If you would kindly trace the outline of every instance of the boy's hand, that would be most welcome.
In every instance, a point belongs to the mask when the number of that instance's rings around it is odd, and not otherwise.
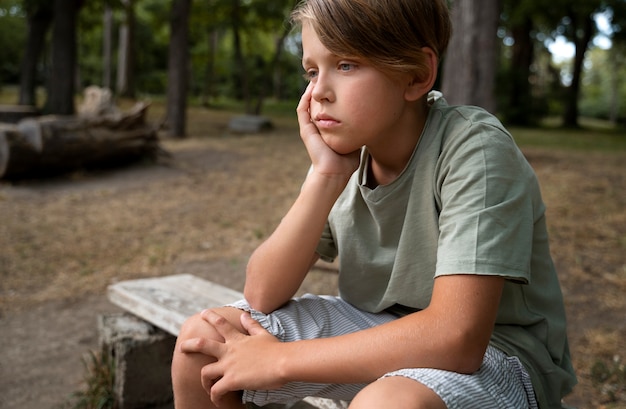
[[[311,118],[310,108],[314,83],[309,83],[296,109],[300,128],[300,134],[312,161],[314,172],[328,176],[350,176],[358,167],[360,150],[343,155],[336,152],[326,144],[321,135],[319,130],[315,125]]]
[[[191,339],[181,344],[182,351],[186,353],[201,353],[215,358],[216,362],[206,365],[201,372],[201,379],[203,387],[210,395],[212,402],[219,407],[225,395],[230,392],[244,390],[267,390],[280,388],[284,383],[275,372],[280,355],[278,349],[281,343],[267,331],[247,313],[241,314],[241,325],[249,334],[243,334],[223,317],[211,311],[204,311],[201,316],[224,338],[224,342],[213,341],[206,339]]]

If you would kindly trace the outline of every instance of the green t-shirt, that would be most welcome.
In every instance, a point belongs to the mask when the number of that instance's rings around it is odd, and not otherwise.
[[[429,305],[435,276],[456,274],[473,274],[501,276],[507,278],[491,343],[509,355],[518,356],[530,373],[541,408],[561,408],[561,397],[570,392],[576,381],[570,358],[566,331],[564,307],[560,287],[550,254],[543,204],[536,176],[509,134],[497,119],[482,109],[467,106],[451,107],[441,97],[432,104],[426,125],[409,163],[401,175],[390,184],[371,189],[367,187],[368,151],[363,150],[360,166],[335,204],[317,250],[323,259],[330,260],[339,257],[339,289],[341,298],[366,311],[377,312],[392,308],[424,309]]]

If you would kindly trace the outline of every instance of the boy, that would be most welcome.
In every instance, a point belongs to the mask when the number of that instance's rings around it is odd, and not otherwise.
[[[562,296],[549,252],[543,205],[534,173],[503,126],[489,114],[475,107],[449,107],[443,98],[428,98],[451,32],[446,0],[309,0],[299,5],[292,18],[302,26],[303,66],[310,82],[297,108],[301,136],[313,164],[296,201],[271,236],[250,256],[244,292],[246,301],[199,314],[184,324],[174,355],[172,375],[177,408],[205,407],[242,408],[244,403],[289,402],[310,395],[351,400],[350,408],[524,408],[529,407],[556,408],[575,383],[567,342]],[[311,266],[320,257],[329,260],[339,257],[339,297],[308,296],[291,300]]]

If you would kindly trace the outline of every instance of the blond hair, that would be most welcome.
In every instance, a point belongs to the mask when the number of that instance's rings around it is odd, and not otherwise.
[[[334,54],[341,56],[363,58],[382,71],[390,74],[399,73],[410,73],[421,79],[430,69],[421,48],[426,47],[432,49],[440,59],[447,47],[451,33],[451,24],[446,0],[303,0],[292,13],[292,21],[297,24],[310,24],[325,47]]]

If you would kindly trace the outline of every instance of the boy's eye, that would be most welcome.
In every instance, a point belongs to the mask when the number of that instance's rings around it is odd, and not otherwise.
[[[341,63],[343,64],[339,64],[338,69],[341,71],[349,71],[353,68],[353,64],[347,63]]]
[[[309,70],[304,74],[303,75],[304,79],[308,81],[311,81],[316,78],[318,73],[317,72],[316,70]]]

